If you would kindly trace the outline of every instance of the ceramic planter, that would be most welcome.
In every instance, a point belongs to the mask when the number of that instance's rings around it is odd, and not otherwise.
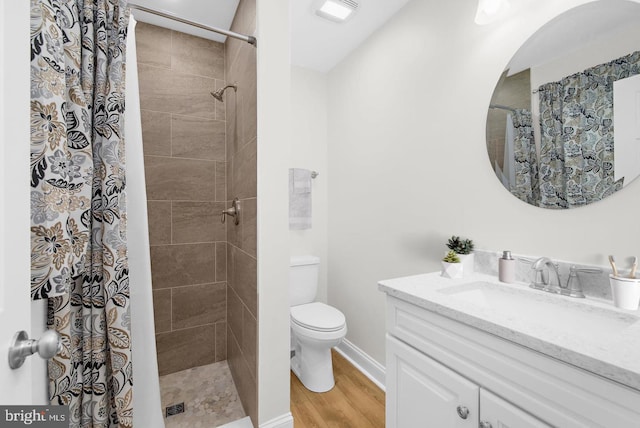
[[[462,263],[451,263],[442,261],[442,269],[441,276],[452,279],[459,278],[463,278],[463,270],[464,268]]]
[[[471,254],[457,254],[463,266],[463,272],[465,277],[472,275],[474,272],[475,254],[473,253],[469,253]]]

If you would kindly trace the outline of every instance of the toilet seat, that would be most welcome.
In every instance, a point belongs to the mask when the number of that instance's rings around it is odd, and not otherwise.
[[[290,310],[291,321],[298,326],[311,330],[321,332],[333,332],[341,330],[345,327],[346,321],[344,314],[337,309],[333,307],[320,302],[314,302],[306,304],[291,307]]]

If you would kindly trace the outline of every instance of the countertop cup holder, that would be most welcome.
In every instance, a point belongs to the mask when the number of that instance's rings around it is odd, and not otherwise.
[[[637,310],[640,302],[640,278],[629,278],[610,274],[609,276],[614,305],[619,308],[629,310]]]

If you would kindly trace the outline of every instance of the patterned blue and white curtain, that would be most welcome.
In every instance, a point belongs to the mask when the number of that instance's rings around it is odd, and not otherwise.
[[[538,164],[532,124],[532,116],[530,110],[520,109],[516,109],[511,113],[511,118],[513,126],[513,150],[515,161],[515,181],[510,190],[513,195],[526,202],[533,205],[538,205],[539,201],[538,170]]]
[[[125,0],[31,0],[31,261],[31,294],[34,299],[48,299],[48,325],[61,334],[62,349],[48,364],[51,404],[69,405],[71,427],[103,428],[132,426],[132,374],[128,269],[126,238],[126,216],[124,128],[125,52],[129,11]]]
[[[622,181],[614,182],[613,82],[640,73],[640,50],[613,61],[590,68],[584,71],[565,78],[558,82],[548,83],[539,87],[540,102],[541,142],[540,165],[540,206],[548,208],[572,208],[595,202],[622,188]]]

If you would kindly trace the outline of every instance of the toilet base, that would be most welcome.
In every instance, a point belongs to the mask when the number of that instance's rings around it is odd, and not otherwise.
[[[319,393],[326,392],[332,389],[335,385],[331,355],[331,348],[320,349],[302,350],[298,344],[295,350],[295,354],[291,361],[291,369],[305,387],[311,391]]]

